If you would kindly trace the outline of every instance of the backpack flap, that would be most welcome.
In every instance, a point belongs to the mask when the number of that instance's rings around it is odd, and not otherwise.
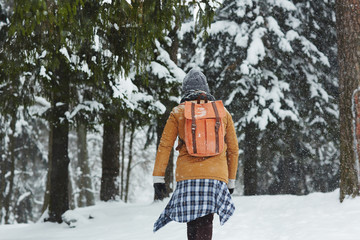
[[[205,103],[195,104],[195,119],[214,118],[216,118],[215,112],[211,102],[209,102]],[[225,117],[226,115],[225,109],[221,100],[213,101],[216,105],[218,110],[219,116],[221,118]],[[184,114],[186,119],[192,119],[191,110],[191,106],[192,102],[188,101],[186,102],[185,103],[185,110]]]

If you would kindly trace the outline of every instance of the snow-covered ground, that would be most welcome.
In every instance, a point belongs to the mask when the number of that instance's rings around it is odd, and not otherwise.
[[[233,239],[250,240],[360,240],[360,198],[354,199],[347,199],[341,204],[338,199],[339,191],[329,193],[316,193],[305,196],[291,196],[287,195],[271,196],[256,196],[252,197],[234,196],[234,202],[236,206],[235,214],[224,226],[220,226],[218,217],[214,217],[214,240],[228,240]],[[68,211],[65,216],[69,219],[77,219],[72,228],[65,224],[42,223],[30,224],[6,225],[0,226],[0,240],[55,240],[149,240],[153,239],[180,240],[186,239],[186,224],[172,222],[155,233],[151,232],[153,224],[165,206],[167,201],[162,202],[135,204],[125,204],[121,202],[99,203],[95,206]]]

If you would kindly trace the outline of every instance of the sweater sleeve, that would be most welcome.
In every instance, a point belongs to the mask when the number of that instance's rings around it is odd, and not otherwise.
[[[229,179],[236,179],[236,175],[238,166],[238,159],[239,153],[238,142],[232,117],[228,111],[227,113],[227,121],[226,130],[225,141],[227,145],[227,155],[228,173]]]
[[[153,176],[163,176],[165,175],[165,171],[168,164],[170,154],[178,134],[178,123],[175,117],[173,112],[172,111],[167,121],[164,129],[162,135],[157,151],[154,169],[153,172]]]

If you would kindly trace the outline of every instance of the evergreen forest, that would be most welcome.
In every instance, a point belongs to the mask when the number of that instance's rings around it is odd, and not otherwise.
[[[282,194],[305,195],[315,192],[330,192],[340,187],[340,95],[338,49],[336,0],[223,0],[219,1],[143,0],[0,0],[0,224],[27,223],[35,222],[45,213],[45,221],[62,222],[62,214],[70,209],[94,205],[99,201],[121,201],[131,203],[154,198],[152,175],[157,146],[167,119],[172,109],[180,103],[182,81],[187,72],[194,68],[199,69],[206,75],[212,95],[223,102],[233,118],[239,143],[240,153],[235,195],[273,195]],[[174,147],[165,176],[167,195],[171,194],[175,187],[174,170],[178,153]]]

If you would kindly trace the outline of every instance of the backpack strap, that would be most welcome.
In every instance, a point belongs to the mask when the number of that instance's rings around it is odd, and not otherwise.
[[[193,149],[194,153],[197,153],[196,140],[196,129],[195,112],[195,103],[192,103],[191,106],[192,125],[191,126],[192,133]]]
[[[215,113],[216,119],[215,129],[216,145],[216,153],[219,153],[219,132],[220,122],[220,118],[218,110],[215,102],[212,102],[212,105]]]
[[[203,93],[199,94],[199,96],[197,98],[197,104],[200,104],[201,96],[203,96],[206,104],[207,102],[208,104],[208,98],[206,94],[204,93]]]

